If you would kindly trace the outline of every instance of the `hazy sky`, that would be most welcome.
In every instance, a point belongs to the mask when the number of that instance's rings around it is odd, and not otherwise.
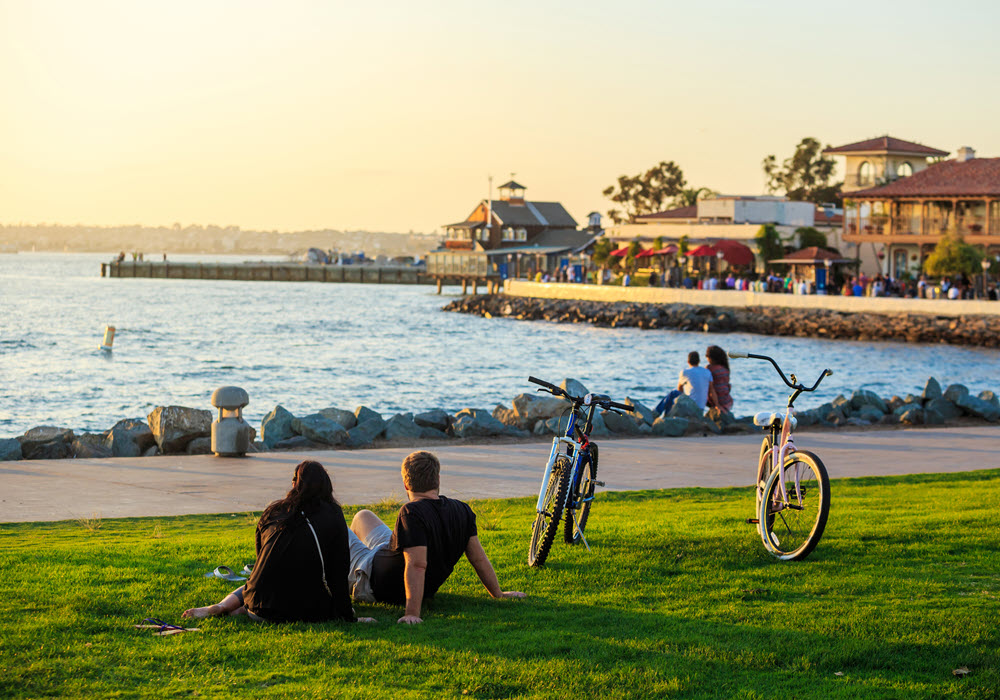
[[[678,162],[691,185],[744,194],[762,193],[761,159],[770,152],[784,159],[805,135],[836,146],[885,133],[951,151],[968,144],[981,156],[1000,156],[1000,41],[1000,2],[935,2],[678,2],[636,0],[552,2],[401,2],[154,0],[0,0],[0,223],[211,224],[282,230],[324,228],[430,232],[465,217],[486,193],[489,173],[498,185],[515,173],[530,199],[562,201],[578,221],[609,206],[600,192],[621,174],[635,174],[664,159]]]

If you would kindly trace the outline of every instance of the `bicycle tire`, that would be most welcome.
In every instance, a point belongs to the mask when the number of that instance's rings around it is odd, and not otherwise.
[[[757,478],[754,486],[755,498],[754,516],[759,516],[763,490],[767,480],[771,467],[771,461],[774,457],[767,454],[772,450],[771,438],[770,434],[766,434],[760,448],[757,469]],[[758,517],[757,529],[759,535],[763,540],[764,534]],[[768,462],[764,463],[765,456],[768,456]]]
[[[828,474],[824,464],[813,452],[796,451],[786,457],[781,470],[774,470],[767,481],[758,515],[761,521],[762,539],[768,550],[778,559],[788,561],[802,561],[813,551],[823,534],[828,518],[830,507],[830,486]],[[786,488],[788,492],[788,503],[781,502],[780,473],[785,472]],[[795,475],[795,470],[801,470],[798,484],[802,502],[798,506]]]
[[[559,521],[562,516],[569,485],[571,463],[567,456],[559,455],[553,465],[543,499],[544,512],[538,513],[532,527],[532,536],[529,546],[528,565],[536,567],[544,565],[555,536]]]
[[[596,444],[591,443],[589,447],[589,458],[580,468],[577,483],[571,486],[572,501],[583,505],[575,511],[571,509],[567,509],[564,525],[564,541],[569,544],[578,544],[582,539],[581,534],[585,529],[589,516],[596,484],[592,483],[596,480],[598,465],[598,449]]]

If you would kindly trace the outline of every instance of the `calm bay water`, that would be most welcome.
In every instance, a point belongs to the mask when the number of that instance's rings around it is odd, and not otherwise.
[[[440,407],[452,411],[468,406],[489,409],[533,388],[525,379],[530,374],[556,382],[569,375],[616,398],[631,396],[652,406],[673,385],[689,351],[715,344],[774,356],[784,368],[811,382],[825,366],[835,371],[816,394],[803,396],[796,406],[806,409],[863,387],[884,396],[919,392],[931,374],[943,384],[960,382],[975,390],[1000,390],[1000,351],[962,347],[620,329],[481,318],[439,311],[450,296],[437,296],[431,286],[410,286],[100,278],[100,265],[110,254],[0,254],[0,437],[13,437],[36,425],[57,425],[79,430],[102,431],[124,417],[143,417],[156,405],[183,405],[211,409],[210,396],[216,387],[230,383],[247,389],[252,401],[244,413],[254,426],[278,402],[299,416],[329,406],[351,409],[363,404],[385,415]],[[782,406],[788,392],[767,363],[743,360],[731,365],[737,415]],[[106,324],[118,327],[112,355],[97,350]],[[240,261],[244,258],[175,256],[175,260]]]

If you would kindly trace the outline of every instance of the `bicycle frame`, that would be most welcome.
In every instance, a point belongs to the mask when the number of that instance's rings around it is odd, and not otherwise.
[[[591,404],[588,408],[585,428],[582,432],[582,442],[572,438],[577,424],[577,411],[575,405],[570,413],[565,435],[553,437],[552,445],[543,475],[536,507],[536,514],[544,513],[544,501],[546,489],[556,460],[561,453],[560,449],[564,444],[567,450],[566,454],[571,460],[571,466],[569,482],[570,488],[567,493],[565,506],[574,513],[587,500],[592,500],[593,496],[579,503],[574,500],[578,491],[578,481],[581,477],[581,470],[582,460],[589,444],[588,434],[591,427],[596,404]],[[574,526],[579,533],[588,551],[589,547],[585,537],[576,524],[574,516]]]

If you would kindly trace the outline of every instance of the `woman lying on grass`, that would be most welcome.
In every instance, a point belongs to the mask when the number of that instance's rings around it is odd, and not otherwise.
[[[198,618],[226,614],[235,615],[245,613],[254,620],[276,622],[336,620],[374,622],[373,618],[356,618],[348,591],[349,550],[347,528],[343,511],[334,497],[331,480],[325,468],[317,462],[306,459],[296,467],[291,489],[283,499],[271,503],[262,514],[256,529],[256,562],[248,582],[214,605],[186,610],[181,616]]]

